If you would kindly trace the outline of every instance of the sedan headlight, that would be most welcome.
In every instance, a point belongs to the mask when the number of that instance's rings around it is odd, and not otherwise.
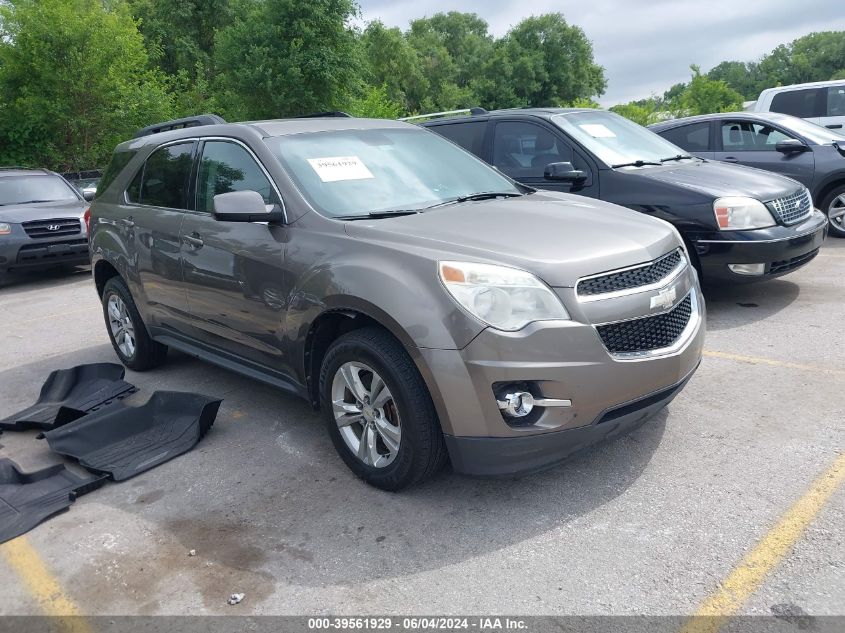
[[[534,321],[569,319],[569,315],[559,299],[545,284],[532,274],[518,269],[503,266],[466,262],[444,261],[439,263],[439,275],[446,289],[462,308],[485,323],[500,330],[515,331]]]
[[[725,197],[717,199],[714,203],[714,210],[717,222],[720,230],[736,230],[764,228],[776,225],[773,216],[763,203],[753,198],[741,197]]]
[[[11,233],[11,225],[7,223],[0,223],[0,235],[7,235]]]

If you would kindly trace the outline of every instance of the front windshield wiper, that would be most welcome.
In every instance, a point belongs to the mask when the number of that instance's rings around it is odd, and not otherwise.
[[[478,201],[498,198],[503,197],[509,198],[514,197],[520,197],[527,194],[516,192],[480,192],[478,193],[465,195],[443,201],[425,208],[426,210],[453,204],[462,203],[469,201]]]
[[[647,165],[654,165],[659,166],[663,163],[653,161],[641,160],[637,160],[632,162],[611,165],[612,168],[618,168],[631,166],[636,167],[641,167]]]
[[[44,203],[56,201],[57,200],[45,200],[37,199],[35,200],[29,200],[16,203],[17,204],[27,204]]]
[[[671,161],[676,161],[684,159],[691,159],[695,157],[688,155],[683,154],[679,154],[672,157],[664,158],[660,159],[660,163],[663,163]]]
[[[343,220],[357,220],[373,218],[395,217],[420,213],[421,209],[397,209],[395,210],[389,210],[375,211],[365,214],[341,216],[335,216],[334,219]]]

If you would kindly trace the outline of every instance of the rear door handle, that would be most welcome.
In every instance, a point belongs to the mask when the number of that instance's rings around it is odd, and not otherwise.
[[[190,235],[184,235],[182,239],[184,243],[194,250],[198,250],[203,247],[204,243],[200,236],[196,231]]]
[[[722,160],[726,162],[738,162],[738,160],[736,157],[730,156],[726,156],[728,157],[724,157]]]
[[[841,124],[829,124],[824,127],[831,129],[840,129],[844,126]]]

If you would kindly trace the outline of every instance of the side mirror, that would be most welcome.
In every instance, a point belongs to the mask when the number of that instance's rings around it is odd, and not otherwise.
[[[85,201],[89,201],[89,202],[93,200],[96,194],[96,190],[86,189],[87,190],[83,190],[82,194]]]
[[[575,169],[571,162],[558,162],[546,165],[544,172],[544,178],[547,180],[577,182],[586,181],[587,175],[584,171]]]
[[[234,222],[270,222],[281,221],[283,217],[282,210],[276,205],[265,205],[263,197],[258,192],[250,190],[242,190],[215,195],[213,203],[213,214],[216,220]]]
[[[809,147],[805,143],[798,139],[785,139],[778,142],[775,147],[776,151],[784,154],[801,153],[809,151]]]

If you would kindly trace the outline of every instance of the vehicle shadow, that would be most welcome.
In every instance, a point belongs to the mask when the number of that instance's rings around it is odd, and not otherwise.
[[[397,494],[373,489],[354,477],[336,455],[321,418],[305,401],[177,353],[163,368],[143,374],[127,372],[127,379],[143,391],[132,398],[143,403],[155,389],[195,391],[225,398],[216,424],[195,450],[125,482],[109,484],[79,499],[69,513],[48,522],[57,538],[73,525],[91,522],[87,529],[118,534],[140,524],[151,538],[120,558],[124,584],[97,580],[96,568],[114,558],[112,550],[80,559],[77,575],[70,579],[84,603],[111,604],[126,595],[149,598],[149,605],[135,606],[143,612],[155,612],[155,595],[181,574],[190,576],[212,610],[220,603],[221,584],[244,591],[257,601],[273,592],[276,582],[315,587],[349,584],[434,570],[503,549],[558,529],[622,495],[641,476],[661,442],[669,413],[665,410],[636,431],[600,445],[549,470],[519,478],[475,479],[455,474],[448,468],[429,482]],[[103,345],[0,372],[0,418],[31,404],[49,371],[83,362],[114,360],[111,348]],[[25,442],[29,443],[26,466],[63,461],[26,433],[6,433],[16,441],[1,451],[14,460]],[[187,557],[188,550],[197,550],[197,558]]]
[[[766,319],[790,306],[800,295],[800,285],[782,278],[755,284],[713,287],[705,287],[704,292],[708,312],[707,329],[715,331],[731,329]]]

